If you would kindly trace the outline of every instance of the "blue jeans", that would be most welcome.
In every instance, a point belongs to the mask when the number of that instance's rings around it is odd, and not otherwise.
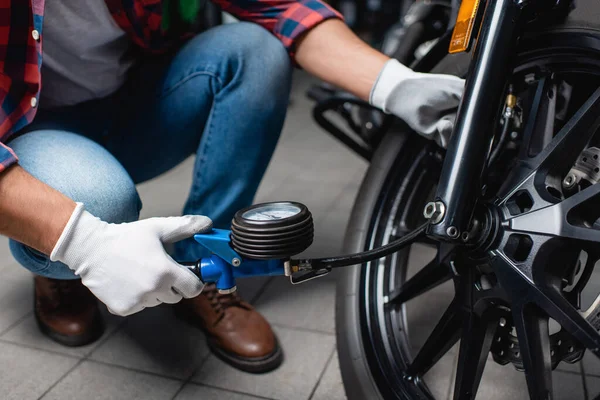
[[[216,227],[228,227],[235,212],[251,203],[277,143],[286,114],[291,80],[291,64],[283,45],[262,27],[248,23],[237,23],[214,28],[197,36],[188,42],[174,55],[144,60],[132,71],[131,78],[119,92],[108,98],[52,110],[40,110],[34,122],[9,143],[20,159],[20,165],[32,175],[76,201],[84,203],[87,210],[106,221],[116,223],[137,221],[142,204],[134,185],[155,177],[173,168],[192,154],[196,154],[192,185],[183,213],[206,215],[212,218]],[[73,279],[77,278],[63,263],[49,261],[48,257],[12,240],[9,247],[17,261],[35,274],[57,279]],[[193,260],[202,256],[202,250],[189,239],[176,244],[174,258],[181,260]]]

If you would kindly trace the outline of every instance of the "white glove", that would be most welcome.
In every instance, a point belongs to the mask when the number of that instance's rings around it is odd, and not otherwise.
[[[106,305],[111,313],[123,316],[129,315],[161,303],[175,303],[181,301],[182,297],[191,298],[199,295],[204,285],[193,273],[174,261],[166,252],[163,245],[185,239],[197,233],[206,232],[212,228],[212,220],[203,216],[190,216],[163,218],[152,218],[131,223],[111,224],[103,221],[84,210],[83,204],[78,203],[51,254],[50,260],[62,262],[80,276],[83,284],[89,288],[94,295]]]
[[[457,109],[464,89],[464,80],[451,75],[417,73],[393,59],[385,64],[370,94],[370,104],[392,114],[403,120],[416,132],[430,139],[434,140],[441,146],[446,148],[452,131]]]

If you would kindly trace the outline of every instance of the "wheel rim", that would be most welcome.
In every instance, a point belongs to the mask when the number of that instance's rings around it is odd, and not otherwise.
[[[377,385],[384,398],[433,398],[420,374],[411,372],[411,366],[415,364],[410,350],[410,321],[407,321],[406,304],[402,301],[391,307],[385,302],[402,291],[398,288],[406,283],[406,272],[409,253],[408,249],[384,259],[364,265],[361,274],[361,288],[359,300],[362,324],[362,336],[365,343],[366,357]],[[419,219],[426,201],[431,199],[431,195],[441,167],[441,154],[433,145],[426,144],[412,162],[397,160],[388,177],[384,192],[380,196],[372,221],[366,248],[372,248],[385,244],[424,221]],[[553,54],[544,59],[538,52],[534,60],[521,59],[521,66],[515,70],[515,79],[522,79],[532,72],[545,71],[544,76],[551,71],[560,75],[587,75],[598,84],[598,60],[578,56],[574,63],[565,62],[565,57]],[[539,309],[531,310],[524,305],[519,312],[534,324],[529,323],[524,328],[531,334],[531,330],[542,329],[549,323],[545,312],[539,315]],[[480,377],[476,373],[474,379],[463,378],[455,398],[471,398],[475,396],[469,387],[477,387]],[[432,282],[439,284],[451,279],[451,275],[431,267],[428,275],[426,267],[423,275]],[[481,326],[481,321],[474,321],[471,327],[474,332],[483,329],[480,335],[488,342],[495,338],[498,329],[488,330]],[[445,246],[437,251],[442,264],[447,264],[446,254],[452,250]],[[447,325],[458,324],[457,320],[452,319],[447,310],[444,315]],[[512,321],[512,312],[504,316],[494,315],[493,320],[496,325],[501,317]],[[438,352],[446,352],[453,343],[450,339]],[[462,362],[468,362],[468,349],[461,352]],[[465,321],[461,319],[460,324],[454,331],[459,332]],[[428,369],[428,362],[421,360],[421,367]],[[544,389],[538,392],[529,392],[533,396],[540,396]],[[471,363],[486,365],[480,358]],[[482,348],[491,347],[491,343],[480,343]],[[407,174],[400,174],[403,168],[411,168]],[[543,382],[546,377],[538,375],[537,382]],[[515,276],[505,276],[498,279],[511,280]],[[409,186],[416,187],[415,191],[405,190]],[[482,340],[474,336],[470,339],[477,342]]]

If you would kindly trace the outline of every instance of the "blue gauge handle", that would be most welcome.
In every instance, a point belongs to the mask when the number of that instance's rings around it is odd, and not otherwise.
[[[213,254],[209,257],[207,257],[191,262],[180,262],[181,265],[187,266],[203,283],[215,283],[218,290],[225,293],[229,293],[235,290],[236,286],[236,278],[259,276],[274,276],[285,275],[284,260],[279,259],[261,260],[257,260],[244,258],[232,249],[230,242],[230,230],[213,229],[209,232],[195,235],[194,239]]]
[[[259,276],[276,276],[285,275],[284,264],[284,260],[243,260],[239,266],[235,267],[217,255],[213,255],[194,262],[181,262],[181,264],[187,266],[203,283],[214,283],[219,291],[225,293],[229,293],[235,290],[236,286],[236,279],[241,278]]]

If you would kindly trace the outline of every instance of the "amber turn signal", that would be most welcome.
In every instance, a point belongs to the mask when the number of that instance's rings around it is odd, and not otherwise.
[[[479,6],[480,0],[462,0],[453,32],[450,44],[449,51],[451,54],[465,51],[468,49]]]

